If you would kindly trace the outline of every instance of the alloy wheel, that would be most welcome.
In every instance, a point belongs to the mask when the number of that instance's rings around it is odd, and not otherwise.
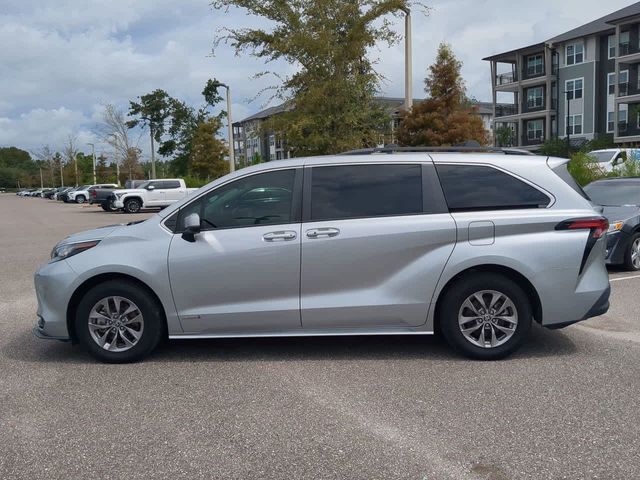
[[[505,294],[494,290],[482,290],[472,294],[463,302],[458,314],[458,325],[465,339],[474,345],[483,348],[494,348],[507,342],[515,333],[518,323],[518,314],[514,302]]]
[[[632,243],[631,250],[631,261],[633,266],[636,270],[640,269],[640,238],[638,238]]]
[[[88,326],[91,337],[99,346],[105,350],[113,352],[123,352],[129,350],[137,344],[142,336],[144,328],[144,321],[142,313],[136,304],[127,298],[116,296],[110,296],[102,299],[95,304],[89,313]]]

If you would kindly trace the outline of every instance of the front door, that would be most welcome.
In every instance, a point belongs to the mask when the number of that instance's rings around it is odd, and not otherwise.
[[[162,203],[164,195],[163,186],[163,181],[152,181],[146,187],[147,191],[145,195],[145,206],[149,207],[158,205]],[[149,187],[154,187],[150,190]]]
[[[303,327],[307,329],[413,327],[425,324],[430,303],[439,278],[456,241],[456,229],[453,217],[446,211],[440,186],[423,177],[423,168],[428,168],[435,177],[432,164],[373,164],[365,165],[320,166],[307,169],[305,173],[305,197],[310,190],[310,198],[305,203],[302,244],[301,311]],[[426,189],[439,189],[439,196],[430,190],[423,195],[423,183]]]
[[[199,197],[181,209],[178,219],[178,227],[170,246],[168,262],[171,286],[177,311],[185,333],[202,334],[267,333],[301,328],[299,296],[300,280],[300,224],[301,170],[283,169],[250,175],[228,183]],[[192,243],[181,238],[180,227],[185,217],[192,213],[199,213],[203,230]]]

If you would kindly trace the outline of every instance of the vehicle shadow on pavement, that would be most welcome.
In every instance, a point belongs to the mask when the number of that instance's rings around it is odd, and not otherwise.
[[[353,336],[349,337],[313,337],[171,340],[163,344],[149,357],[149,361],[170,362],[236,362],[252,360],[280,361],[329,360],[423,360],[470,361],[452,351],[441,336]],[[80,346],[72,346],[70,342],[44,341],[34,338],[30,332],[25,332],[8,343],[3,350],[3,355],[15,360],[31,362],[62,363],[85,363],[94,361]],[[534,324],[529,339],[521,349],[506,360],[571,355],[577,351],[575,344],[567,335],[558,331],[551,332]]]

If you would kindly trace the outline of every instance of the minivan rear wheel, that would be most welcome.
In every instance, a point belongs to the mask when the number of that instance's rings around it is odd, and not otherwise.
[[[489,360],[504,358],[519,348],[526,338],[531,327],[532,311],[528,297],[521,288],[510,279],[500,274],[483,272],[466,276],[451,285],[444,295],[439,310],[440,330],[447,341],[455,350],[468,357],[476,359]]]
[[[93,356],[99,360],[108,363],[127,363],[140,360],[150,354],[160,342],[163,334],[163,317],[160,309],[153,297],[143,288],[133,282],[124,280],[110,280],[93,287],[83,296],[77,308],[74,325],[76,336],[80,343]]]

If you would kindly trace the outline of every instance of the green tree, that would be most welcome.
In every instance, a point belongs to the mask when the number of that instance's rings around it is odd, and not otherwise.
[[[138,101],[131,101],[128,114],[131,120],[127,122],[128,128],[143,127],[152,129],[153,137],[158,146],[157,153],[171,159],[169,163],[171,172],[176,175],[186,175],[189,170],[193,139],[198,127],[212,117],[211,109],[223,99],[218,91],[220,84],[216,79],[209,79],[202,92],[204,103],[198,110],[180,100],[170,96],[166,91],[159,89],[138,98]],[[227,114],[223,111],[214,118],[222,118]]]
[[[228,163],[225,160],[226,147],[224,143],[216,137],[221,125],[220,119],[213,117],[199,124],[193,137],[190,160],[189,174],[198,178],[210,180],[218,178],[228,173],[229,169]]]
[[[286,2],[281,0],[213,0],[213,7],[222,11],[231,6],[245,8],[249,14],[260,16],[272,28],[268,29],[228,29],[226,35],[218,40],[230,42],[238,53],[246,51],[266,61],[283,60],[297,67],[296,73],[282,78],[282,84],[276,88],[276,96],[288,99],[292,108],[274,118],[269,126],[284,139],[293,155],[327,154],[376,145],[381,130],[386,128],[390,119],[382,107],[374,103],[373,98],[378,91],[380,78],[374,68],[374,60],[369,59],[369,52],[380,42],[394,43],[400,38],[391,30],[389,17],[409,7],[413,2],[405,0],[299,0]]]
[[[419,145],[432,146],[460,144],[470,140],[475,140],[481,145],[486,145],[488,141],[487,134],[482,121],[477,112],[477,107],[473,106],[466,95],[465,83],[461,75],[462,64],[455,56],[450,46],[443,42],[439,47],[435,63],[429,67],[429,73],[425,81],[425,89],[429,98],[414,106],[412,110],[403,115],[398,133],[399,142],[406,145],[418,146]]]

